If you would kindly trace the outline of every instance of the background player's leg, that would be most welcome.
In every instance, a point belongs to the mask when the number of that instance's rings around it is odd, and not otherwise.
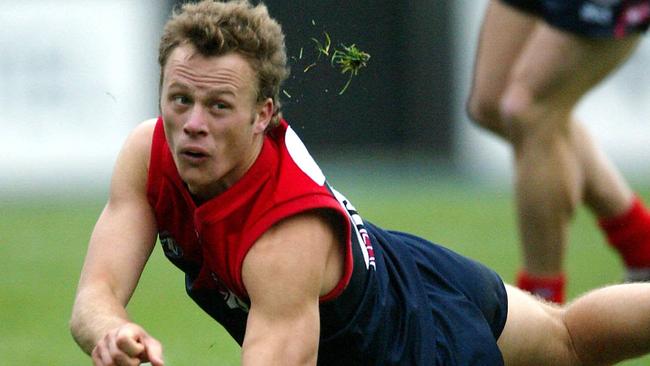
[[[502,99],[502,117],[510,127],[509,134],[515,153],[517,211],[524,254],[524,266],[526,273],[539,278],[557,278],[562,276],[563,251],[567,241],[568,226],[578,204],[587,196],[590,207],[598,207],[599,213],[616,215],[629,209],[633,193],[615,169],[598,149],[585,129],[571,118],[574,107],[581,97],[626,59],[638,42],[637,38],[618,40],[591,40],[566,33],[545,25],[540,25],[529,40],[511,75],[510,83]],[[550,298],[560,302],[562,297]]]
[[[516,61],[530,34],[533,30],[537,21],[535,17],[506,5],[497,0],[491,0],[486,10],[481,29],[475,62],[471,92],[467,106],[470,117],[478,124],[500,136],[505,138],[507,132],[500,116],[500,99],[507,86],[512,66]]]
[[[511,131],[508,124],[502,118],[502,105],[501,101],[504,93],[510,82],[513,69],[528,41],[540,22],[537,17],[505,4],[498,0],[492,0],[489,4],[483,20],[475,63],[474,76],[470,97],[468,103],[468,111],[470,116],[476,123],[509,141],[511,137]],[[525,271],[521,271],[517,283],[518,287],[534,292],[556,301],[561,301],[564,295],[564,277],[556,275],[551,278],[536,275],[534,276]],[[560,255],[556,249],[553,255]]]

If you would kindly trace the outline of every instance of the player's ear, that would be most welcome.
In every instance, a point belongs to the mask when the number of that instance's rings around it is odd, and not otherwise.
[[[256,105],[254,123],[254,128],[255,132],[262,133],[264,132],[271,121],[273,115],[274,107],[274,103],[272,98],[268,98]]]

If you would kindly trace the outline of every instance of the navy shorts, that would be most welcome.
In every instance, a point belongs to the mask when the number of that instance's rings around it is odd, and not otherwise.
[[[548,24],[556,28],[582,36],[597,38],[622,38],[629,34],[645,32],[650,24],[650,0],[516,0],[500,0],[505,3],[541,18]]]

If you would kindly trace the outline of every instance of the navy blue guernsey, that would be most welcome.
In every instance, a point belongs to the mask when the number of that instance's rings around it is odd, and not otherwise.
[[[367,222],[365,226],[373,244],[375,257],[375,269],[368,272],[363,296],[354,314],[347,323],[335,333],[321,335],[318,365],[503,365],[502,357],[496,343],[505,324],[507,312],[507,299],[503,282],[494,272],[481,264],[457,254],[445,248],[409,234],[384,230]]]
[[[496,342],[505,324],[507,312],[507,299],[503,283],[496,273],[481,264],[421,238],[401,232],[385,230],[367,222],[359,225],[358,214],[344,198],[342,203],[349,209],[356,233],[363,230],[369,237],[374,250],[374,264],[369,266],[360,245],[359,235],[353,235],[354,269],[352,279],[344,292],[334,300],[321,304],[321,338],[319,346],[318,365],[484,365],[496,366],[504,364]],[[239,344],[243,342],[247,313],[241,309],[228,307],[222,297],[190,290],[191,295],[203,309],[225,327]]]

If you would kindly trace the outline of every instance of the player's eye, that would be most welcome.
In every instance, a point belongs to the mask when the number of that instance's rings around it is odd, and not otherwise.
[[[230,108],[230,104],[225,102],[221,100],[217,100],[210,103],[212,109],[216,111],[222,111]]]
[[[177,104],[181,105],[185,105],[190,104],[191,100],[187,96],[183,95],[176,95],[172,96],[172,101]]]

